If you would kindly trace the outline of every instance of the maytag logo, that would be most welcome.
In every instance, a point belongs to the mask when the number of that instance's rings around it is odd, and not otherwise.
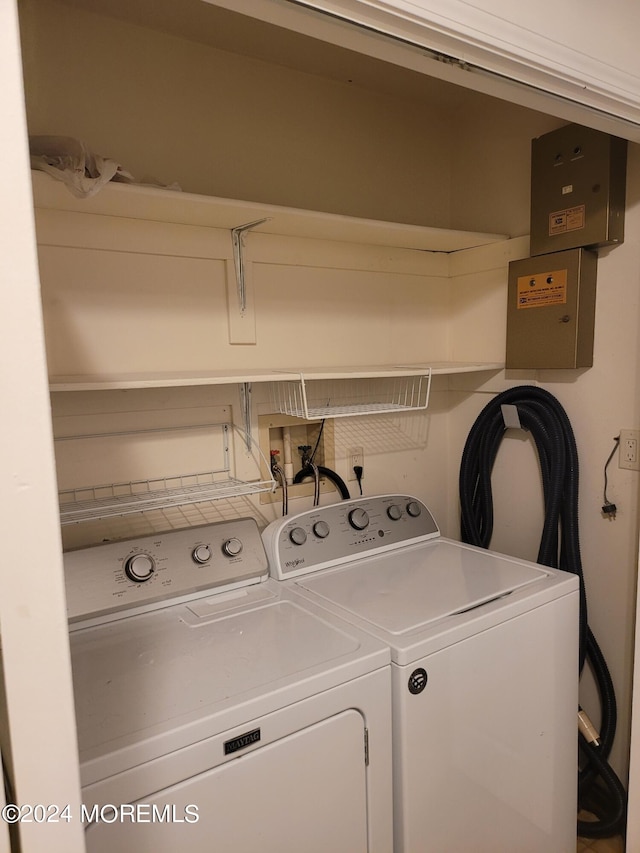
[[[261,730],[258,728],[243,734],[224,743],[224,754],[228,755],[245,748],[261,740]]]
[[[297,558],[297,559],[289,561],[288,560],[285,564],[286,568],[294,568],[300,565],[305,563],[305,558]]]

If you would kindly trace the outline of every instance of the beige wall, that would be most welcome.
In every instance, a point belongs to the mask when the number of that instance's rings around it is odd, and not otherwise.
[[[629,154],[625,244],[599,252],[594,357],[594,367],[584,371],[506,371],[504,379],[488,382],[480,393],[460,393],[459,404],[452,415],[452,469],[457,464],[469,427],[492,394],[511,384],[539,383],[561,400],[573,425],[580,461],[580,523],[583,567],[587,586],[589,623],[605,655],[617,689],[619,705],[619,731],[613,755],[614,765],[624,776],[627,760],[637,556],[640,474],[618,468],[616,456],[609,467],[608,498],[619,507],[615,521],[602,518],[605,461],[621,428],[637,428],[640,421],[639,366],[640,356],[640,149],[632,144]],[[522,434],[508,434],[497,460],[494,475],[496,525],[491,547],[535,560],[540,536],[542,496],[535,452]],[[463,357],[470,349],[490,346],[489,341],[505,341],[506,283],[489,290],[481,288],[475,313],[484,320],[479,327],[473,320],[468,301],[457,310],[459,317],[457,350]],[[586,677],[582,697],[587,710],[598,707]],[[490,298],[494,310],[492,318],[483,305]],[[461,279],[461,286],[472,286]]]
[[[510,105],[491,97],[479,94],[465,99],[462,105],[453,107],[451,115],[451,227],[461,229],[482,229],[515,237],[529,234],[530,176],[529,172],[531,140],[568,122],[515,105]]]
[[[502,232],[514,236],[528,233],[530,138],[558,126],[559,120],[479,96],[454,103],[451,109],[399,99],[218,51],[41,0],[25,0],[23,22],[30,132],[80,136],[100,153],[112,155],[139,178],[150,175],[164,182],[177,181],[188,191],[438,226]],[[375,422],[365,423],[354,439],[353,424],[339,426],[336,438],[344,449],[354,442],[365,446],[366,489],[371,492],[406,488],[431,502],[447,533],[456,533],[457,475],[462,444],[475,415],[492,394],[508,383],[538,381],[558,396],[573,422],[582,464],[582,538],[592,626],[609,662],[619,694],[620,728],[614,755],[616,767],[625,775],[628,738],[639,475],[611,466],[609,495],[620,507],[615,522],[601,519],[602,469],[619,429],[640,427],[638,383],[638,277],[640,245],[640,162],[636,148],[631,148],[626,244],[600,254],[595,360],[591,371],[508,374],[485,385],[481,393],[457,380],[455,394],[440,386],[428,423],[428,437],[410,438],[399,450]],[[317,307],[323,318],[311,341],[321,363],[333,336],[334,318],[341,314],[340,356],[361,362],[360,351],[371,352],[372,335],[386,329],[380,360],[417,351],[389,328],[388,290],[398,282],[352,275],[348,297],[336,278],[333,293],[310,276],[297,281],[291,270],[280,280],[270,272],[258,297],[263,334],[283,335]],[[460,280],[447,295],[452,331],[446,342],[449,357],[491,358],[504,350],[505,283],[474,276]],[[498,515],[493,547],[533,556],[540,511],[535,460],[519,439],[505,446],[496,481]],[[399,308],[394,319],[399,326],[411,322],[418,336],[415,318],[424,315],[425,355],[429,345],[427,329],[449,336],[433,309],[433,295],[415,289],[415,282],[404,284],[414,301],[409,317]],[[248,365],[255,356],[247,349],[235,358]]]
[[[315,76],[249,59],[44,0],[24,0],[22,22],[30,133],[66,135],[81,138],[96,152],[115,158],[139,180],[151,177],[165,184],[177,182],[185,191],[443,227],[449,227],[449,159],[445,119],[440,110],[396,100]]]
[[[0,218],[0,341],[3,451],[0,455],[2,494],[3,564],[0,601],[2,640],[0,652],[0,741],[4,765],[17,803],[68,804],[71,814],[79,814],[80,788],[59,532],[56,516],[56,474],[52,461],[52,438],[32,205],[29,196],[29,164],[26,152],[26,119],[23,102],[17,12],[13,2],[0,4],[0,109],[3,119],[0,153],[5,170]],[[19,850],[29,853],[45,849],[55,853],[80,853],[85,850],[82,822],[60,820],[56,824],[26,821],[13,826],[10,839],[7,820],[0,829],[0,851]],[[37,552],[27,571],[18,570],[35,539]]]

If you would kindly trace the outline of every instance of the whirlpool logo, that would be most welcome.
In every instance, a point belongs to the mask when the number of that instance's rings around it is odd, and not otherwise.
[[[295,568],[300,565],[305,563],[305,558],[296,558],[298,559],[291,560],[286,562],[285,565],[287,569]]]

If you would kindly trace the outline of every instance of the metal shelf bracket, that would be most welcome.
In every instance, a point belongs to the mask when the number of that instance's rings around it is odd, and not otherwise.
[[[247,298],[245,280],[244,237],[247,232],[269,221],[269,218],[264,218],[231,229],[237,288],[240,313],[244,315],[247,305]]]
[[[252,388],[251,383],[246,382],[239,384],[240,405],[243,433],[247,451],[251,452],[252,446],[251,423],[251,400]]]

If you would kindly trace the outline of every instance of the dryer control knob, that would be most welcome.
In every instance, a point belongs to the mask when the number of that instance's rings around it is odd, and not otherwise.
[[[369,523],[369,517],[366,511],[360,508],[356,508],[349,512],[348,520],[351,526],[358,531],[365,530]]]
[[[420,504],[416,501],[411,501],[406,505],[407,512],[410,516],[415,518],[420,516],[422,512]]]
[[[192,557],[194,561],[199,564],[204,564],[209,561],[212,555],[211,550],[209,546],[205,544],[197,545],[192,552]]]
[[[329,525],[326,521],[322,520],[317,522],[313,525],[313,531],[316,536],[321,539],[325,538],[329,535],[330,531]]]
[[[155,564],[153,559],[149,554],[143,553],[138,553],[131,556],[125,561],[124,568],[126,576],[134,582],[141,583],[149,580],[152,576],[155,570]]]
[[[229,557],[236,557],[242,552],[243,548],[242,542],[236,537],[232,537],[224,542],[222,546],[222,550],[225,555]]]
[[[402,515],[402,511],[400,506],[396,504],[391,504],[387,509],[387,514],[390,520],[396,521],[400,519]]]
[[[295,527],[289,534],[289,538],[292,543],[300,546],[305,544],[307,537],[305,530],[301,527]]]

